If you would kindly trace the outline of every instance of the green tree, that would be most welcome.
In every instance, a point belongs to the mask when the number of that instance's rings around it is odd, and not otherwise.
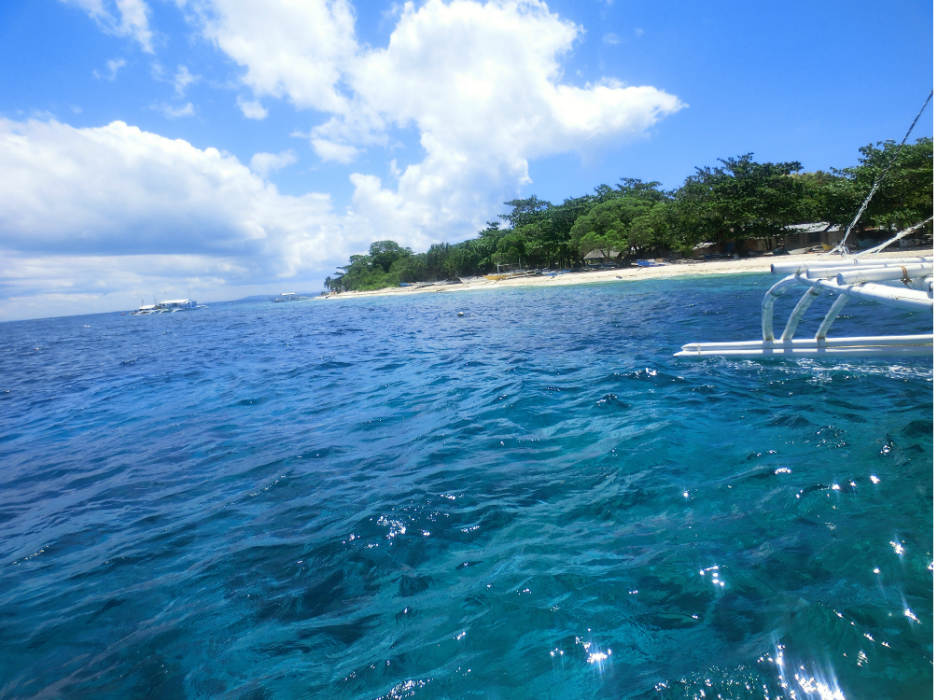
[[[594,250],[600,250],[603,257],[609,257],[612,250],[623,256],[628,256],[630,252],[630,232],[634,220],[648,213],[653,207],[652,201],[631,197],[607,200],[597,205],[588,213],[578,218],[570,232],[571,244],[576,253],[582,257]]]
[[[526,199],[516,199],[504,203],[512,208],[512,212],[500,216],[502,219],[509,222],[510,226],[515,229],[542,220],[552,206],[549,202],[539,199],[534,195]]]
[[[621,184],[616,186],[616,190],[619,198],[632,198],[655,203],[667,202],[671,199],[671,194],[661,189],[661,183],[656,181],[644,182],[639,179],[631,178],[620,178]]]
[[[413,254],[411,249],[402,247],[394,241],[387,240],[385,241],[378,241],[371,244],[369,250],[370,263],[380,267],[384,272],[388,272],[395,261],[401,258],[410,256]]]
[[[676,225],[675,216],[676,209],[672,201],[659,201],[643,214],[633,220],[629,236],[630,247],[635,253],[652,250],[677,250],[689,255],[695,242],[684,237],[682,229]]]
[[[922,137],[913,144],[905,143],[859,222],[864,226],[891,227],[900,230],[931,216],[932,205],[932,138]],[[847,218],[843,216],[839,223],[848,225],[878,177],[885,168],[895,158],[896,142],[890,140],[859,148],[861,154],[859,165],[834,172],[842,178],[841,189],[848,190],[852,207]]]
[[[851,221],[860,204],[858,193],[844,175],[831,172],[817,171],[816,172],[796,174],[792,176],[802,185],[802,193],[799,209],[799,223],[807,223],[827,221],[828,225],[847,224]]]
[[[408,283],[423,281],[429,278],[427,262],[427,254],[414,254],[397,258],[392,264],[389,271],[389,275],[393,283],[396,284],[403,282]]]
[[[526,249],[526,239],[523,233],[523,229],[518,230],[507,230],[502,237],[498,240],[496,250],[491,259],[494,264],[508,264],[512,265],[527,264],[529,259]]]
[[[741,240],[752,237],[767,237],[781,234],[785,226],[800,221],[804,187],[802,180],[791,175],[801,170],[800,162],[756,163],[751,154],[720,160],[722,167],[710,168],[697,168],[695,174],[687,178],[683,186],[675,194],[675,214],[679,237],[686,241],[708,240],[713,241]]]

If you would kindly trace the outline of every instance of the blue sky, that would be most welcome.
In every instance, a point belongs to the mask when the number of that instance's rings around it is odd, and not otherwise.
[[[931,2],[490,2],[432,0],[420,3],[327,1],[167,0],[33,0],[0,4],[0,320],[134,308],[142,297],[191,295],[206,301],[296,289],[315,290],[334,267],[375,240],[391,238],[422,251],[432,242],[462,240],[506,210],[502,201],[532,194],[556,202],[632,176],[677,187],[696,166],[715,165],[716,159],[754,151],[758,160],[800,160],[807,171],[855,164],[860,146],[884,139],[900,139],[931,87]],[[931,112],[927,112],[914,135],[931,136]]]

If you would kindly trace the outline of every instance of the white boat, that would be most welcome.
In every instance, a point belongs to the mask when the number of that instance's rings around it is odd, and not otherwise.
[[[175,300],[168,300],[159,302],[156,306],[156,311],[159,313],[172,313],[180,311],[191,310],[198,308],[203,308],[198,306],[196,301],[188,299],[179,299]]]
[[[158,313],[157,305],[142,305],[135,311],[129,315],[149,315],[153,314]]]
[[[297,293],[293,292],[289,292],[285,293],[282,293],[272,301],[277,302],[283,302],[304,300],[308,298],[306,297],[297,295]]]
[[[169,313],[205,308],[205,305],[198,305],[196,301],[188,299],[178,299],[176,300],[167,300],[158,302],[151,305],[141,305],[136,311],[132,311],[130,315],[151,315]]]

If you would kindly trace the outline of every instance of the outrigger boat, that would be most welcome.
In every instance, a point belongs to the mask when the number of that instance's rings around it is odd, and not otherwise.
[[[534,276],[538,274],[536,271],[522,271],[518,272],[498,274],[483,275],[484,278],[491,281],[499,281],[509,279],[513,279]]]
[[[934,334],[827,338],[828,331],[844,307],[851,299],[870,300],[913,311],[925,311],[929,316],[934,308],[934,257],[887,258],[867,260],[861,256],[832,260],[820,257],[812,261],[772,264],[771,273],[787,275],[766,293],[762,302],[762,340],[713,343],[691,343],[683,346],[677,357],[727,356],[737,358],[798,357],[815,357],[831,355],[865,356],[870,355],[931,355],[934,350]],[[795,339],[794,335],[803,316],[814,300],[825,292],[836,294],[836,298],[824,317],[814,338]],[[773,328],[773,308],[776,299],[790,290],[803,287],[805,291],[789,318],[780,337],[776,339]]]
[[[207,307],[204,305],[198,305],[196,301],[189,299],[179,299],[175,300],[168,300],[159,302],[152,305],[143,305],[129,315],[135,316],[142,315],[150,315],[168,313],[173,313],[181,311],[192,310]]]
[[[502,280],[533,276],[540,274],[538,270],[523,270],[521,266],[521,258],[517,269],[513,270],[513,264],[497,264],[497,272],[494,274],[487,274],[482,276],[487,280],[496,282]]]
[[[934,216],[901,231],[889,240],[873,248],[851,255],[847,247],[848,238],[891,167],[922,113],[934,95],[932,90],[888,165],[878,177],[840,242],[834,249],[806,262],[775,263],[771,267],[771,273],[787,275],[765,294],[762,303],[762,340],[718,343],[692,343],[682,346],[676,357],[724,356],[742,358],[898,355],[931,356],[934,352],[934,334],[827,338],[828,330],[850,299],[868,300],[912,311],[924,311],[930,319],[934,305],[934,257],[876,258],[876,254],[931,222]],[[837,296],[824,317],[813,339],[795,339],[794,335],[803,316],[814,300],[826,291]],[[802,287],[806,290],[792,312],[779,339],[775,338],[773,326],[774,301],[789,290]]]
[[[144,305],[146,304],[140,306],[137,310],[131,313],[130,315],[149,315],[153,314],[158,313],[157,307],[155,304],[151,305]]]
[[[157,311],[160,313],[174,313],[179,311],[192,310],[198,308],[202,308],[194,300],[186,299],[179,299],[177,300],[168,300],[160,302],[157,306]]]

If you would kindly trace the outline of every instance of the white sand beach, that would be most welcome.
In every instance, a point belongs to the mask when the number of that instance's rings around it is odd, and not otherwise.
[[[558,286],[599,283],[621,280],[632,280],[692,276],[723,275],[760,272],[769,275],[771,263],[790,263],[797,260],[808,261],[818,258],[817,254],[806,255],[764,256],[734,260],[679,260],[657,267],[635,267],[568,273],[551,276],[531,276],[493,281],[482,278],[462,278],[462,284],[435,284],[427,283],[423,286],[394,287],[370,291],[359,291],[336,293],[314,297],[318,300],[350,299],[377,296],[448,293],[485,289],[495,289],[519,287]],[[926,256],[934,255],[933,250],[913,248],[881,253],[874,257],[891,258]]]

